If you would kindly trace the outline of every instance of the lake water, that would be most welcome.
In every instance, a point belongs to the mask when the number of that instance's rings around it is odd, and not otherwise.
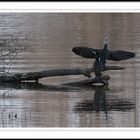
[[[121,66],[125,68],[124,70],[110,71],[104,72],[105,74],[110,76],[111,78],[107,87],[98,87],[94,86],[86,87],[81,87],[77,90],[66,90],[49,88],[45,85],[57,85],[68,82],[84,79],[87,78],[83,75],[55,77],[44,78],[40,80],[40,84],[33,83],[15,84],[0,84],[0,128],[9,127],[70,127],[140,127],[140,55],[140,14],[136,13],[89,13],[0,13],[0,37],[11,35],[18,38],[22,38],[26,37],[26,41],[30,48],[20,53],[13,59],[10,72],[20,72],[39,71],[49,69],[84,67],[88,67],[93,65],[94,60],[90,59],[86,59],[76,55],[72,51],[73,46],[83,46],[95,48],[102,48],[105,36],[109,36],[109,49],[116,50],[125,50],[135,52],[136,56],[135,58],[119,62],[108,61],[106,65],[112,65]]]

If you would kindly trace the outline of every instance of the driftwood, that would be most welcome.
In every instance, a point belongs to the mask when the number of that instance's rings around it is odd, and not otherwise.
[[[88,77],[91,77],[90,73],[94,71],[92,67],[88,68],[77,68],[61,69],[53,69],[47,70],[36,72],[19,73],[4,73],[0,74],[0,82],[15,82],[30,81],[34,81],[38,82],[39,79],[42,78],[55,76],[59,76],[74,75],[84,75]],[[77,84],[79,83],[79,84],[83,85],[83,84],[100,83],[100,82],[102,83],[106,83],[106,81],[110,79],[108,78],[110,77],[104,76],[103,77],[89,78],[85,80],[79,81],[77,81]],[[104,70],[119,70],[124,69],[124,68],[116,66],[106,66],[106,69]],[[68,83],[71,84],[76,84],[76,83]],[[68,84],[67,82],[66,84]]]
[[[72,82],[61,84],[64,85],[76,86],[85,85],[90,85],[95,83],[99,83],[108,84],[108,80],[111,78],[107,75],[104,75],[104,76],[92,78],[89,78],[87,79],[74,82]]]

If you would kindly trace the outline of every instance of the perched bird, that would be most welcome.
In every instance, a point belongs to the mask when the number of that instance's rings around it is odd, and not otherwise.
[[[96,55],[96,59],[93,65],[94,72],[96,77],[98,77],[102,75],[101,73],[102,69],[102,64],[100,60],[99,53],[97,51]]]
[[[100,60],[102,64],[102,70],[106,69],[105,68],[106,60],[119,61],[129,59],[135,57],[135,53],[127,51],[119,50],[113,51],[108,49],[108,42],[109,38],[107,37],[105,37],[104,46],[102,49],[96,49],[85,47],[74,47],[72,50],[74,53],[85,58],[96,58],[96,54],[98,51],[100,59]]]

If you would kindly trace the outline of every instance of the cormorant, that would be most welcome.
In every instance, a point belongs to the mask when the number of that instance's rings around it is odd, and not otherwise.
[[[129,59],[135,57],[135,53],[127,51],[117,50],[118,51],[113,51],[108,49],[108,42],[109,38],[107,37],[105,37],[105,40],[103,49],[96,49],[85,47],[75,47],[71,50],[76,54],[79,55],[85,58],[96,58],[96,54],[98,51],[100,59],[100,60],[102,64],[102,70],[104,70],[106,62],[106,60],[119,61]]]

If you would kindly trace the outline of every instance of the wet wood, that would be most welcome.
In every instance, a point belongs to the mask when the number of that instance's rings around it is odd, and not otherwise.
[[[41,78],[56,76],[60,76],[73,75],[84,75],[88,77],[91,77],[90,73],[94,72],[93,68],[91,67],[89,68],[77,68],[61,69],[53,69],[47,70],[36,72],[19,73],[2,73],[0,76],[0,82],[10,82],[14,81],[18,82],[27,81],[37,81]],[[89,83],[93,82],[93,83],[97,81],[97,82],[99,81],[103,81],[104,79],[104,77],[100,77],[102,78],[91,78],[91,82],[90,79],[85,79],[88,81],[82,81],[83,84],[85,82]],[[124,68],[116,66],[106,66],[106,69],[104,70],[119,70],[124,69]]]
[[[62,85],[66,85],[77,86],[86,85],[90,85],[96,83],[104,83],[102,84],[107,85],[108,84],[108,80],[111,78],[107,75],[104,75],[104,76],[92,78],[89,78],[87,79],[74,82],[65,83]]]

